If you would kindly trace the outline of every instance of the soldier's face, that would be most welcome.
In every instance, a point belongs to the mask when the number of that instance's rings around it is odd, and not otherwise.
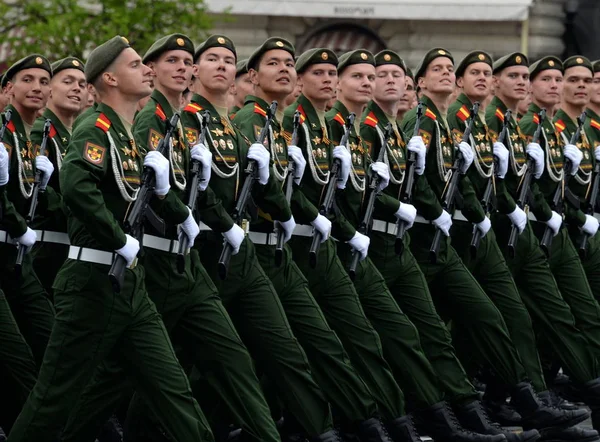
[[[151,94],[153,89],[153,73],[152,69],[142,63],[141,57],[133,48],[125,48],[113,63],[111,70],[104,73],[102,77],[105,83],[109,86],[118,88],[121,94],[131,97],[138,100]]]
[[[452,94],[455,88],[455,77],[453,61],[446,57],[436,57],[428,66],[424,76],[419,79],[421,88],[431,93],[448,94]]]
[[[148,64],[153,69],[155,77],[155,85],[159,85],[168,90],[180,93],[184,91],[188,86],[192,76],[193,66],[193,56],[186,51],[182,50],[172,50],[164,53],[154,62]]]
[[[333,97],[334,91],[337,81],[337,71],[336,67],[328,63],[322,63],[309,66],[299,77],[299,78],[302,83],[302,93],[309,99],[321,101],[327,101]]]
[[[590,99],[590,94],[592,89],[593,75],[589,69],[581,66],[576,66],[566,69],[564,76],[564,81],[563,98],[564,102],[578,107],[587,105]]]
[[[493,77],[494,79],[494,87],[497,94],[500,94],[511,100],[522,100],[527,97],[529,90],[529,69],[525,66],[512,66],[504,69]]]
[[[238,106],[243,105],[246,96],[253,94],[254,90],[254,86],[252,82],[248,73],[240,75],[235,81],[236,99]]]
[[[295,70],[295,64],[293,56],[289,52],[279,49],[275,49],[266,52],[261,59],[257,70],[252,69],[250,73],[252,83],[257,87],[270,94],[286,96],[292,93],[297,80],[297,74]]]
[[[458,78],[457,85],[462,88],[464,93],[471,99],[477,101],[481,101],[487,98],[491,92],[492,82],[492,68],[487,64],[482,62],[479,62],[468,65],[462,77]]]
[[[230,86],[235,81],[236,65],[236,59],[232,51],[223,47],[210,48],[201,54],[198,64],[194,65],[194,75],[206,89],[223,94],[228,93]]]
[[[376,67],[376,75],[374,95],[375,100],[384,103],[394,103],[399,101],[404,94],[405,86],[405,74],[403,69],[395,65],[389,64]]]
[[[50,93],[50,76],[48,72],[43,69],[37,68],[31,68],[17,72],[11,81],[8,82],[8,88],[9,94],[12,98],[12,103],[27,110],[36,111],[44,108]]]
[[[349,101],[363,105],[369,102],[373,96],[373,90],[375,85],[376,77],[375,67],[369,64],[356,64],[350,66],[344,70],[342,74],[339,78],[337,89],[339,98],[342,102]]]
[[[600,105],[600,72],[598,72],[594,74],[592,87],[590,100],[592,104]]]
[[[399,101],[398,112],[406,112],[414,107],[417,100],[415,86],[414,82],[411,77],[405,76],[405,83],[406,85],[404,93]]]
[[[537,103],[543,106],[548,107],[558,104],[560,102],[564,84],[563,79],[563,74],[554,68],[549,70],[545,70],[538,74],[531,82],[531,88],[533,100]]]
[[[64,69],[53,76],[50,85],[51,89],[50,94],[50,100],[54,106],[67,112],[75,113],[79,112],[86,103],[87,99],[87,85],[84,73],[77,69]]]

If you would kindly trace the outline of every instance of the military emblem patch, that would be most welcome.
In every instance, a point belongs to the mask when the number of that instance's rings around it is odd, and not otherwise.
[[[419,136],[421,136],[426,147],[429,148],[429,146],[431,139],[431,134],[428,132],[422,129],[420,129],[419,132]]]
[[[96,145],[92,143],[88,142],[84,147],[83,155],[84,159],[93,164],[98,166],[102,165],[105,156],[106,148]]]
[[[156,150],[160,142],[163,138],[161,134],[156,131],[152,129],[150,129],[149,133],[148,146],[149,146],[151,150]]]
[[[195,144],[197,139],[198,139],[198,131],[192,128],[186,127],[184,130],[185,137],[187,141],[188,144],[191,145]]]

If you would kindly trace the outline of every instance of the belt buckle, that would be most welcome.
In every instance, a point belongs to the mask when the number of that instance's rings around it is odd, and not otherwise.
[[[241,226],[240,226],[244,231],[246,236],[248,235],[250,227],[250,223],[249,220],[244,218],[241,222]]]

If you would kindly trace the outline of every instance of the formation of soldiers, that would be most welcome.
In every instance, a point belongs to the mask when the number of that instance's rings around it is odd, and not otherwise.
[[[142,57],[119,35],[95,48],[85,63],[71,56],[53,63],[36,53],[14,63],[2,77],[2,128],[0,134],[0,423],[10,442],[164,441],[419,442],[422,434],[443,442],[596,442],[598,431],[577,426],[591,416],[594,427],[600,429],[600,243],[597,201],[600,179],[600,64],[578,55],[563,61],[550,55],[531,64],[524,54],[514,52],[494,61],[485,51],[472,51],[456,66],[451,52],[440,47],[428,51],[414,74],[398,54],[387,49],[375,55],[361,48],[338,56],[327,48],[314,48],[296,56],[294,45],[280,37],[269,38],[246,60],[238,60],[234,44],[227,36],[213,35],[196,47],[183,33],[159,38]]]

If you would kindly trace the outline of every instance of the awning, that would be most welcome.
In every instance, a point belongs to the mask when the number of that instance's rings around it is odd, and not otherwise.
[[[234,15],[252,15],[339,18],[410,20],[426,20],[497,21],[525,21],[528,17],[530,7],[534,0],[205,0],[210,12],[220,13],[228,10]]]

